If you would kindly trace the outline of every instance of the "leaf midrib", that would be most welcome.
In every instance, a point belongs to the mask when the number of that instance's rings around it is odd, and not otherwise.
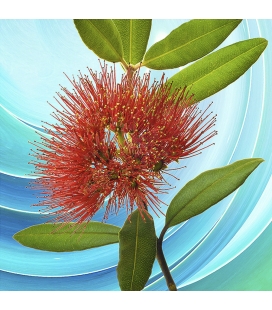
[[[161,58],[182,48],[183,48],[188,45],[198,40],[207,35],[209,35],[214,32],[219,30],[229,24],[234,23],[234,21],[219,27],[194,39],[190,41],[185,44],[165,53],[151,59],[146,62],[142,62],[144,63],[141,65],[145,66],[149,63],[159,58]]]
[[[261,45],[265,43],[266,42],[263,42],[259,44],[243,53],[238,55],[238,56],[233,58],[227,62],[223,63],[222,65],[211,71],[207,74],[202,76],[202,77],[198,79],[193,81],[190,85],[192,85],[202,80],[203,79],[207,78],[208,76],[219,70],[230,63],[231,62],[237,59],[238,58],[243,56],[250,52],[256,48],[257,48]],[[187,86],[189,86],[188,84]]]
[[[132,274],[131,281],[130,290],[132,290],[134,277],[135,272],[136,268],[136,261],[137,253],[138,239],[139,223],[139,214],[138,212],[137,219],[136,234],[135,245],[134,260]]]
[[[240,166],[237,168],[233,170],[229,173],[225,175],[219,179],[213,182],[208,186],[206,187],[193,198],[187,203],[186,204],[183,208],[172,217],[171,220],[166,223],[166,226],[168,226],[175,217],[178,216],[179,213],[183,212],[183,211],[186,207],[187,206],[192,203],[192,201],[196,200],[200,194],[201,194],[209,188],[215,184],[220,181],[227,176],[231,175],[233,173],[237,170],[241,169],[241,168],[250,164],[252,164],[253,161],[249,162],[244,164],[245,165]]]
[[[67,232],[63,233],[59,232],[43,233],[27,233],[27,234],[22,232],[21,234],[15,234],[18,236],[34,236],[47,235],[51,236],[58,235],[76,235],[80,234],[80,235],[84,234],[87,235],[91,234],[102,235],[113,235],[118,236],[118,233],[106,233],[88,232],[73,232],[69,233]]]
[[[119,58],[121,60],[122,57],[110,42],[100,30],[90,21],[92,20],[87,20],[96,30],[104,39],[104,41],[105,41],[110,45],[112,49]]]
[[[130,37],[129,50],[130,48],[129,53],[129,62],[132,63],[132,26],[133,22],[131,18],[130,20]]]

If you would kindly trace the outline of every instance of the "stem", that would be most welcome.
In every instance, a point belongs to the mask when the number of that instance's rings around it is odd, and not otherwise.
[[[125,140],[124,135],[120,127],[119,129],[118,127],[117,131],[117,135],[118,141],[121,147],[124,147],[125,145]]]
[[[141,64],[142,63],[135,64],[137,65],[129,64],[123,59],[120,61],[123,67],[126,72],[129,71],[130,71],[133,76],[133,73],[140,68]]]
[[[129,63],[128,65],[127,62],[123,59],[120,61],[125,71],[127,71],[129,67]]]
[[[167,285],[170,291],[177,291],[177,288],[175,283],[172,277],[166,261],[165,257],[163,253],[162,246],[163,237],[167,229],[168,228],[164,227],[159,238],[157,240],[157,252],[156,257],[158,261],[165,278]]]

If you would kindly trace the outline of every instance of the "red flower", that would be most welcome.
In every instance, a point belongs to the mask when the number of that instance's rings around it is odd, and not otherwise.
[[[161,81],[150,84],[150,74],[144,74],[142,78],[136,72],[133,77],[122,76],[120,84],[116,80],[115,68],[108,71],[106,64],[99,75],[89,69],[90,77],[80,74],[78,82],[74,78],[71,82],[74,88],[73,93],[62,87],[65,96],[59,93],[57,101],[62,107],[64,111],[57,110],[53,115],[58,122],[55,126],[47,123],[45,130],[51,137],[42,136],[42,141],[34,155],[38,160],[35,164],[38,177],[35,181],[35,187],[43,189],[43,200],[36,205],[48,207],[44,210],[55,214],[58,221],[88,221],[105,203],[106,209],[104,218],[108,217],[109,212],[117,212],[124,205],[129,213],[137,206],[143,215],[148,206],[155,211],[160,208],[161,200],[156,196],[164,191],[160,187],[166,183],[163,176],[169,163],[198,154],[201,149],[203,143],[215,135],[215,131],[208,130],[215,124],[215,117],[204,116],[206,111],[202,113],[193,101],[193,97],[186,94],[186,90],[175,90],[171,95],[171,85],[165,84],[163,75]]]

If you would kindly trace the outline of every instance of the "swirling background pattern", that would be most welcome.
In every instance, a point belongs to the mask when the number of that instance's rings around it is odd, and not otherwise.
[[[1,180],[0,205],[0,290],[77,290],[81,291],[108,290],[119,290],[116,274],[116,266],[118,262],[118,244],[77,252],[63,253],[45,252],[24,247],[13,240],[12,236],[20,230],[45,221],[37,209],[30,206],[37,201],[38,193],[27,188],[33,168],[29,163],[32,144],[28,142],[40,139],[35,131],[42,131],[41,121],[52,121],[51,113],[52,109],[47,102],[54,103],[54,93],[60,90],[59,84],[70,87],[63,71],[69,76],[77,75],[78,71],[87,72],[87,66],[99,71],[99,63],[96,55],[86,48],[80,39],[71,20],[0,20],[0,56],[1,152],[0,175]],[[272,180],[271,176],[272,166],[272,86],[272,46],[270,42],[264,53],[251,69],[234,83],[222,91],[203,101],[201,105],[205,107],[212,102],[213,111],[219,115],[216,127],[218,134],[212,141],[216,144],[208,148],[200,155],[183,161],[182,165],[187,167],[176,171],[176,176],[181,180],[168,179],[175,188],[162,198],[167,204],[185,183],[205,170],[223,166],[243,158],[260,157],[265,160],[247,180],[241,188],[204,213],[170,229],[166,235],[163,246],[167,261],[179,290],[272,290]],[[272,42],[272,20],[244,20],[220,47],[253,37],[263,37]],[[149,45],[161,39],[185,20],[154,20]],[[145,290],[167,290],[164,278],[156,262]],[[117,225],[122,226],[127,214],[122,209],[119,216],[111,216],[108,222]],[[155,219],[158,234],[163,227],[164,216]],[[152,71],[152,77],[157,78],[161,76],[161,71]],[[165,71],[169,77],[180,69]],[[93,219],[100,221],[102,211]]]

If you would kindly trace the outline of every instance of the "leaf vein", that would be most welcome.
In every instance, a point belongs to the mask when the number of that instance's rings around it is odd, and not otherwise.
[[[210,75],[217,71],[225,66],[226,66],[231,62],[236,59],[238,59],[238,58],[243,56],[257,48],[261,45],[265,43],[266,42],[263,42],[253,48],[250,49],[243,53],[238,55],[237,57],[233,58],[227,62],[226,62],[222,65],[211,71],[207,74],[196,80],[192,83],[190,84],[192,85],[198,82],[203,79],[207,78]]]
[[[133,267],[132,274],[131,283],[130,290],[132,290],[133,283],[134,277],[136,266],[137,251],[138,241],[139,225],[139,214],[138,212],[137,221],[136,232],[135,247],[134,258]]]
[[[182,212],[188,205],[192,203],[192,201],[196,200],[202,193],[212,186],[226,177],[232,174],[236,171],[250,164],[252,164],[252,162],[248,162],[243,165],[240,166],[230,172],[226,174],[222,177],[213,182],[208,186],[206,187],[201,191],[193,198],[188,201],[185,206],[174,215],[172,217],[168,222],[166,225],[169,225],[174,218],[174,217],[178,216],[178,214]]]
[[[130,48],[129,53],[129,62],[132,63],[132,41],[133,41],[132,37],[133,33],[132,34],[133,21],[134,20],[130,19],[130,26],[129,24],[130,30],[129,29],[130,33],[130,39],[129,37],[130,41],[129,48]]]
[[[22,232],[20,235],[19,233],[16,235],[21,236],[19,235],[29,236],[46,235],[51,235],[49,236],[58,235],[69,235],[74,234],[72,235],[81,234],[79,235],[83,234],[90,235],[88,234],[101,235],[111,235],[118,236],[118,233],[106,233],[88,232],[63,232],[65,233],[58,232],[40,233],[27,233]]]
[[[237,21],[234,21],[227,24],[224,24],[224,25],[217,28],[194,39],[188,42],[187,43],[173,49],[169,51],[159,55],[145,62],[143,62],[143,66],[147,66],[145,65],[153,61],[163,57],[185,47],[185,46],[189,45],[194,42],[204,37],[209,35],[214,32],[219,30],[229,24],[236,22]]]
[[[102,37],[104,38],[104,42],[105,40],[107,44],[108,43],[112,49],[115,53],[120,59],[120,61],[122,57],[121,56],[118,52],[114,47],[103,33],[90,21],[92,20],[87,20],[96,30],[101,36]]]

